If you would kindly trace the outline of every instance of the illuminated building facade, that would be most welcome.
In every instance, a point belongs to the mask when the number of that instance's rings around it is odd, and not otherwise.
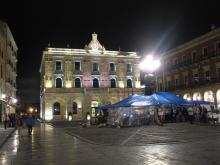
[[[0,106],[0,117],[2,120],[2,115],[4,112],[11,113],[15,113],[15,109],[11,106],[8,104],[12,104],[11,101],[16,98],[16,79],[17,75],[16,71],[17,57],[17,51],[18,49],[13,37],[13,36],[8,26],[5,22],[1,21],[0,22],[0,97],[1,101]]]
[[[164,91],[171,91],[189,100],[202,100],[214,102],[219,106],[220,102],[220,28],[212,27],[210,32],[207,33],[169,51],[163,55],[163,67],[161,68],[159,73],[157,86],[159,90]]]
[[[48,47],[43,53],[40,70],[41,76],[41,90],[40,94],[41,108],[41,118],[47,120],[67,120],[68,114],[72,113],[73,120],[80,120],[85,118],[87,112],[89,112],[93,118],[95,115],[95,111],[96,107],[110,103],[114,103],[126,97],[130,94],[141,94],[140,81],[140,72],[138,67],[139,61],[139,55],[135,52],[108,51],[100,44],[97,38],[97,34],[93,33],[91,42],[82,49],[56,48]]]

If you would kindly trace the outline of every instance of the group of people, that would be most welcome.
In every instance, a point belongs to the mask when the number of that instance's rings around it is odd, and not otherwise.
[[[127,126],[136,126],[153,124],[162,125],[165,123],[187,122],[189,122],[193,125],[193,122],[201,123],[205,123],[210,122],[210,113],[215,108],[208,109],[203,105],[191,105],[187,106],[171,105],[163,104],[165,105],[155,106],[151,106],[143,108],[131,108],[133,109],[126,108],[119,110],[110,110],[109,113],[106,113],[107,115],[102,114],[97,117],[97,123],[98,125],[104,123],[111,126],[111,125],[116,126],[114,125]],[[102,112],[108,112],[108,110],[106,110]]]
[[[208,121],[208,111],[206,107],[205,106],[197,105],[193,105],[186,107],[182,106],[171,106],[166,105],[159,107],[157,110],[158,120],[159,118],[160,123],[173,122],[185,122],[189,121],[192,125],[194,121],[196,122],[205,123],[209,122]]]
[[[30,113],[27,115],[21,116],[17,114],[12,114],[4,113],[3,118],[4,128],[7,129],[7,127],[15,127],[20,132],[21,127],[23,127],[25,122],[26,127],[27,125],[28,130],[28,134],[31,135],[33,127],[35,124],[35,117],[30,114]]]

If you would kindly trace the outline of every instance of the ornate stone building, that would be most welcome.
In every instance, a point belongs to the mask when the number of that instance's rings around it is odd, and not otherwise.
[[[220,105],[220,28],[211,27],[211,31],[184,44],[179,46],[174,49],[169,51],[163,55],[163,66],[159,72],[158,81],[158,88],[163,91],[172,91],[177,94],[189,100],[202,100],[214,102]]]
[[[140,72],[138,67],[139,61],[139,55],[135,52],[108,51],[100,44],[97,38],[97,34],[93,33],[91,42],[82,49],[56,48],[48,47],[43,53],[40,70],[41,76],[41,89],[40,93],[41,109],[41,118],[46,120],[57,119],[67,119],[68,114],[71,112],[74,120],[79,120],[84,118],[88,111],[95,118],[95,110],[98,106],[110,103],[114,103],[134,93],[141,94],[142,92],[140,86]]]
[[[17,51],[18,49],[11,32],[10,29],[6,23],[2,21],[0,21],[0,98],[1,102],[0,107],[0,119],[2,119],[2,116],[3,112],[11,113],[15,113],[15,108],[11,105],[15,102],[16,94],[16,79],[17,75],[16,71],[17,57]]]

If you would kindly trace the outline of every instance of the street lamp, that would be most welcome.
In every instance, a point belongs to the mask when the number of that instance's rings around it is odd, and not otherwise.
[[[156,71],[160,66],[160,61],[158,58],[157,60],[153,58],[153,55],[148,55],[139,65],[140,70],[144,71],[145,73],[145,79],[146,77],[145,86],[145,95],[149,95],[152,94],[152,85],[155,91],[156,90],[157,90],[157,78],[155,73]],[[155,87],[156,85],[156,88]]]
[[[33,109],[34,110],[31,106],[29,109],[30,114],[31,113],[33,113]]]

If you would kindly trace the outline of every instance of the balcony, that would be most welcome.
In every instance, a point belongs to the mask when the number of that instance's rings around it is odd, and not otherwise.
[[[192,65],[197,64],[200,62],[205,62],[205,61],[210,59],[213,58],[220,57],[220,52],[210,52],[205,56],[202,54],[198,55],[197,58],[193,59],[189,59],[180,63],[172,65],[171,64],[166,66],[165,71],[168,72],[172,71],[186,67],[188,67]]]
[[[104,94],[102,93],[109,94],[117,94],[121,93],[126,94],[130,94],[134,93],[143,94],[143,89],[139,88],[132,88],[134,89],[130,88],[94,88],[90,87],[92,88],[45,88],[45,93],[55,93],[59,94],[60,92],[60,94],[65,93],[75,93],[84,94],[88,93],[95,94]]]
[[[92,71],[91,75],[100,75],[100,72],[98,71]]]
[[[127,71],[126,74],[127,75],[132,75],[132,72],[130,71],[131,72]]]
[[[116,71],[109,71],[109,75],[116,75]]]
[[[76,70],[72,73],[75,75],[82,75],[82,71],[80,70]]]
[[[166,86],[165,91],[170,91],[181,90],[191,88],[195,88],[205,86],[209,86],[216,83],[220,83],[220,79],[219,81],[217,78],[213,78],[209,80],[202,80],[198,81],[190,82],[186,84],[181,84],[176,86],[174,85],[169,86],[171,87],[167,87]]]
[[[45,93],[84,93],[84,89],[82,88],[45,88]]]
[[[55,74],[63,74],[63,70],[55,70]]]

